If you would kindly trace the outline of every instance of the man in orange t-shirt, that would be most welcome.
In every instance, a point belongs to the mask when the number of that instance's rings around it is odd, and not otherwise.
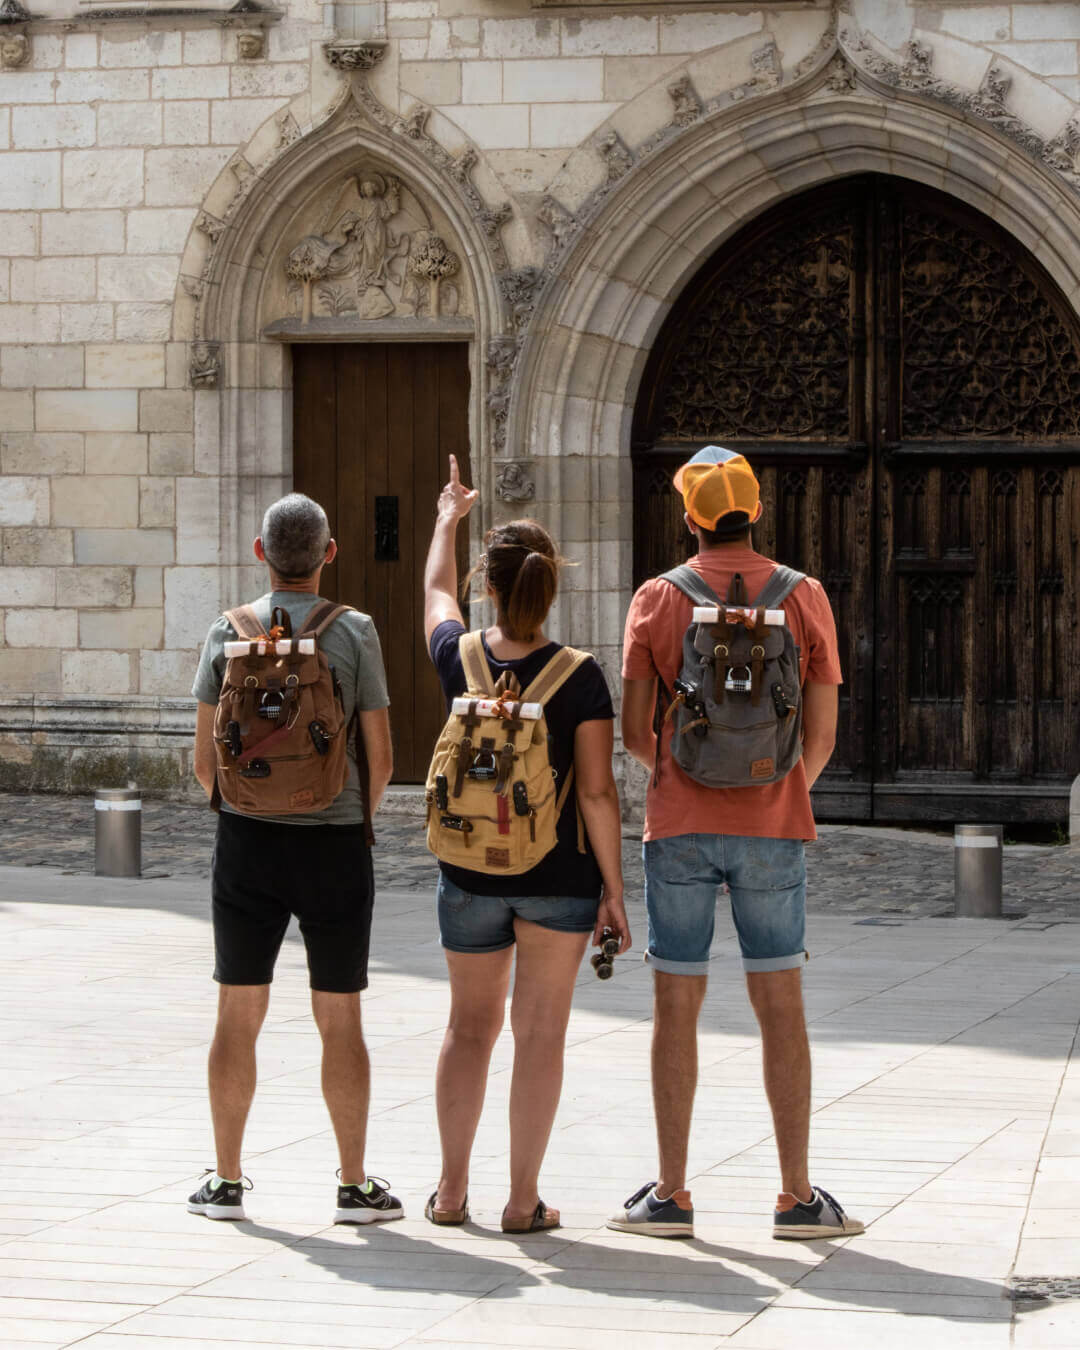
[[[661,1175],[629,1198],[608,1227],[659,1236],[693,1235],[693,1211],[685,1173],[697,1072],[697,1020],[704,1000],[718,889],[728,886],[751,1001],[762,1031],[765,1081],[779,1153],[782,1189],[774,1218],[774,1237],[803,1239],[846,1235],[864,1230],[829,1194],[809,1182],[810,1058],[801,991],[805,922],[804,841],[816,838],[809,791],[833,752],[841,676],[834,619],[821,583],[807,577],[783,601],[785,620],[798,649],[803,708],[803,756],[784,778],[766,785],[729,788],[708,787],[685,775],[671,757],[671,721],[656,735],[652,726],[659,679],[669,698],[682,664],[683,637],[692,619],[693,601],[662,577],[643,583],[633,598],[625,625],[621,735],[628,751],[650,770],[643,848],[649,932],[646,960],[654,967],[653,1091]],[[709,445],[674,475],[699,552],[688,562],[723,602],[737,573],[753,601],[778,565],[751,548],[749,527],[761,516],[758,482],[743,455]]]

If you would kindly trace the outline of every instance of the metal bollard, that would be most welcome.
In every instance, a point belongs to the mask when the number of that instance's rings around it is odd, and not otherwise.
[[[141,875],[141,796],[138,788],[122,789],[98,789],[95,794],[95,874],[99,876],[126,877],[137,877]]]
[[[1003,827],[999,825],[956,825],[954,830],[955,862],[955,913],[957,917],[1002,917],[1002,879]]]

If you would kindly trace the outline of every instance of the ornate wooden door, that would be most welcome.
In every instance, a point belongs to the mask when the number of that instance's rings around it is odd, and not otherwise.
[[[697,446],[713,440],[744,451],[760,473],[765,509],[755,546],[822,579],[837,617],[844,674],[837,753],[815,796],[820,818],[1060,819],[1068,782],[1080,767],[1080,633],[1076,619],[1080,509],[1080,337],[1075,315],[1040,266],[995,226],[949,197],[899,180],[867,176],[800,196],[743,231],[703,269],[670,316],[652,354],[635,417],[635,554],[639,581],[685,556],[689,544],[669,475]]]
[[[419,782],[425,778],[430,754],[445,717],[445,704],[425,646],[422,628],[422,574],[438,493],[447,476],[449,453],[457,455],[465,482],[469,481],[468,401],[469,387],[468,349],[466,343],[301,344],[293,347],[293,486],[318,500],[327,511],[340,555],[324,574],[323,595],[349,603],[371,615],[380,637],[389,685],[395,760],[395,782]],[[467,540],[462,530],[458,568],[465,567]]]

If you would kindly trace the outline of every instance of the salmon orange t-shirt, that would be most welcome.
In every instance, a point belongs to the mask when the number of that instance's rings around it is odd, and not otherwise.
[[[671,722],[661,732],[659,774],[650,777],[646,806],[644,840],[701,833],[813,840],[817,834],[802,760],[780,781],[760,786],[720,789],[708,787],[689,778],[673,761],[670,752]],[[684,634],[692,618],[693,602],[670,583],[655,578],[643,584],[634,595],[626,621],[622,672],[624,679],[643,680],[659,677],[669,692],[681,669]],[[784,601],[785,619],[799,650],[801,683],[842,684],[835,623],[828,599],[820,582],[807,577]],[[690,559],[689,563],[723,601],[733,576],[741,573],[751,602],[759,595],[777,564],[748,547],[708,550]]]

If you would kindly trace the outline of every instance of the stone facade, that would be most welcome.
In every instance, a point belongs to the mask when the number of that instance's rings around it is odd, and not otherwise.
[[[191,674],[209,618],[258,584],[248,548],[264,506],[291,485],[289,341],[464,336],[472,341],[472,457],[485,502],[476,530],[527,502],[577,561],[556,615],[559,636],[595,650],[614,682],[631,572],[629,422],[650,342],[681,288],[724,239],[766,205],[803,186],[860,170],[899,173],[959,195],[1012,231],[1074,301],[1080,294],[1080,3],[910,5],[889,0],[758,4],[555,5],[533,0],[398,0],[333,6],[302,0],[232,13],[199,0],[182,13],[43,0],[30,15],[11,0],[0,11],[0,783],[47,788],[137,777],[145,786],[177,791],[186,780]]]

